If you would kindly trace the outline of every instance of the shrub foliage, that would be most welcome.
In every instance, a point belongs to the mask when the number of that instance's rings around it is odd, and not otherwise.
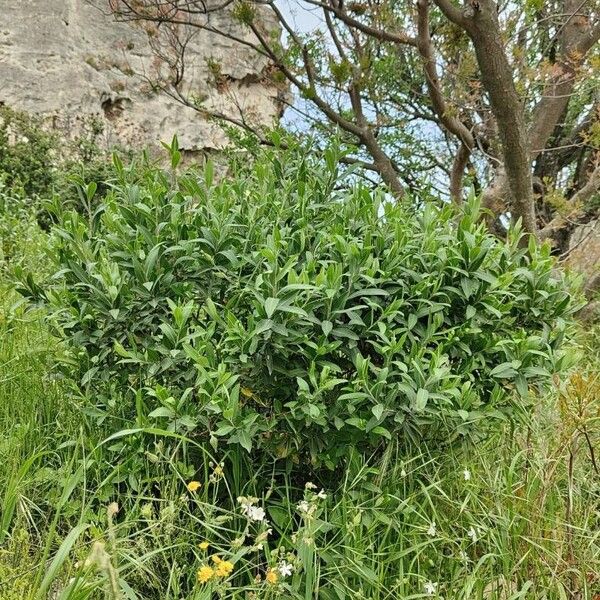
[[[115,184],[94,215],[85,217],[75,211],[61,214],[53,254],[57,269],[54,287],[41,291],[29,277],[23,289],[50,306],[68,341],[81,352],[82,383],[94,391],[96,413],[146,421],[219,444],[228,443],[286,458],[334,466],[350,447],[368,450],[393,437],[418,442],[426,437],[444,441],[484,432],[499,419],[513,418],[534,386],[543,385],[563,363],[560,347],[571,302],[566,285],[553,274],[553,262],[547,247],[520,248],[517,231],[507,243],[496,240],[478,221],[474,202],[459,215],[450,208],[425,203],[416,210],[350,181],[344,185],[337,167],[339,156],[332,146],[318,159],[297,148],[288,151],[264,150],[249,164],[232,164],[230,178],[215,183],[210,163],[203,173],[176,173],[179,154],[175,143],[170,149],[174,168],[165,170],[146,164],[126,167],[115,157]],[[115,393],[123,388],[132,390],[130,396]]]

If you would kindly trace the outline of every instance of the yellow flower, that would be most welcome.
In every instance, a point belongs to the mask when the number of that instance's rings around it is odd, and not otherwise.
[[[221,476],[224,474],[223,468],[219,465],[217,465],[214,469],[214,474],[220,477]]]
[[[234,564],[229,561],[220,561],[217,565],[215,569],[215,574],[220,577],[226,577],[230,575],[234,568]]]
[[[278,576],[276,572],[272,570],[269,570],[266,574],[266,578],[265,576],[266,581],[270,584],[276,584],[278,580]]]
[[[203,542],[201,542],[198,546],[200,549],[205,551],[206,550],[209,548],[209,543],[205,541]]]
[[[219,563],[223,562],[221,558],[217,555],[214,555],[210,557],[214,563],[218,565]]]
[[[199,582],[203,584],[207,582],[212,578],[215,573],[213,569],[209,566],[202,566],[197,573],[197,578]]]
[[[196,491],[201,487],[201,483],[197,481],[191,481],[187,484],[187,488],[190,492],[194,492]]]

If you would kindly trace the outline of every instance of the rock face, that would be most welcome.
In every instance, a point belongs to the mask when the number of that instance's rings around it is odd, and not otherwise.
[[[102,125],[102,142],[108,147],[116,145],[139,146],[171,138],[176,132],[181,148],[188,150],[209,150],[223,148],[226,139],[220,126],[192,108],[183,105],[149,84],[163,68],[152,49],[148,31],[128,23],[118,23],[99,7],[107,8],[108,2],[83,0],[0,0],[0,102],[12,108],[43,116],[51,126],[74,138],[92,118]],[[198,30],[187,48],[184,92],[202,99],[203,106],[237,119],[241,111],[257,125],[271,124],[279,115],[279,89],[263,77],[269,66],[266,59],[245,46],[218,35]],[[218,28],[226,27],[242,38],[247,35],[227,12],[210,18],[219,19]],[[215,85],[214,68],[219,70],[220,85]]]

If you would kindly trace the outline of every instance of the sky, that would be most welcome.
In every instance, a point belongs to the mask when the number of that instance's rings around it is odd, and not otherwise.
[[[321,11],[318,7],[312,6],[301,0],[276,0],[276,4],[288,21],[297,31],[304,32],[308,32],[313,30],[321,23]]]

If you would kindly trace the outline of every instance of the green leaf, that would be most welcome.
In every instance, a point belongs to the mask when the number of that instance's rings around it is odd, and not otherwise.
[[[424,410],[427,405],[429,397],[429,393],[425,388],[421,388],[417,391],[416,396],[415,405],[415,409],[420,412]]]
[[[381,404],[376,404],[371,410],[373,414],[377,420],[381,419],[382,416],[385,409],[385,407]]]
[[[382,436],[390,440],[392,439],[392,436],[388,429],[385,428],[380,426],[378,426],[372,429],[372,433]]]
[[[247,431],[243,430],[239,430],[237,433],[237,438],[241,446],[249,453],[251,452],[252,448],[252,442],[250,437]]]
[[[268,318],[270,319],[279,305],[280,301],[278,298],[271,297],[266,299],[265,304],[265,309],[267,317]]]
[[[500,364],[490,371],[490,376],[499,379],[512,379],[517,373],[514,367],[512,362],[506,362]]]
[[[173,410],[167,407],[159,407],[148,414],[148,417],[152,418],[165,417],[169,418],[173,418],[177,415]]]

